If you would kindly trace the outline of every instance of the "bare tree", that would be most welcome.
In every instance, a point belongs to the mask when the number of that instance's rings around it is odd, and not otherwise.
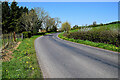
[[[53,19],[55,19],[55,23],[56,27],[59,27],[60,22],[61,24],[60,18],[56,17]]]
[[[57,28],[59,25],[59,23],[61,23],[60,19],[58,17],[54,18],[51,18],[48,14],[44,9],[45,8],[41,8],[37,7],[39,8],[35,8],[35,10],[37,14],[39,21],[40,29],[41,27],[47,31],[50,30],[50,31],[54,30],[52,31],[57,30]]]
[[[34,10],[32,10],[27,13],[22,14],[21,18],[20,19],[20,23],[23,28],[27,31],[31,31],[35,26],[37,24],[38,18]]]
[[[49,17],[48,13],[43,9],[45,8],[41,8],[37,7],[38,8],[35,8],[36,13],[38,17],[39,21],[40,28],[43,27],[41,28],[45,28],[46,22],[46,21]]]

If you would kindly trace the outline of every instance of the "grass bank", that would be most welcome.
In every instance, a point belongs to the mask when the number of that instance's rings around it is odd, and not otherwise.
[[[33,36],[34,37],[24,39],[16,50],[14,50],[12,55],[10,55],[14,57],[9,61],[3,62],[2,65],[2,77],[3,79],[8,78],[8,79],[11,78],[42,78],[42,74],[40,69],[38,63],[36,56],[36,54],[34,46],[34,40],[39,37],[43,35],[37,35]]]
[[[64,40],[70,41],[82,44],[89,45],[91,46],[100,48],[113,51],[120,52],[120,47],[116,47],[115,45],[102,43],[98,43],[86,40],[82,40],[78,39],[68,38],[62,35],[65,33],[61,33],[57,36],[60,38]]]

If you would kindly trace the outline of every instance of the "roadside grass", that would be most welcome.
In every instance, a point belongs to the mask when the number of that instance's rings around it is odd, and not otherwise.
[[[2,77],[3,79],[8,78],[8,79],[11,78],[42,78],[42,74],[40,69],[38,63],[36,56],[36,54],[34,46],[34,40],[38,37],[43,36],[41,35],[37,35],[33,36],[34,37],[24,39],[16,50],[13,50],[13,55],[12,53],[13,58],[9,61],[3,62],[2,65]]]
[[[120,47],[116,47],[115,45],[102,43],[98,43],[86,40],[82,40],[78,39],[68,38],[62,35],[65,33],[61,33],[57,36],[60,38],[64,40],[65,40],[78,43],[88,45],[95,47],[102,48],[108,50],[119,52],[120,52]]]

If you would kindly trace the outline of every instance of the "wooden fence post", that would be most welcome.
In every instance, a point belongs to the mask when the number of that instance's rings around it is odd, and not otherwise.
[[[16,43],[15,31],[14,33],[14,40]]]
[[[3,49],[4,47],[4,35],[3,33],[2,40],[3,38],[2,44]]]
[[[21,33],[21,38],[23,41],[23,33]]]
[[[13,46],[13,33],[10,34],[11,40],[11,49]]]

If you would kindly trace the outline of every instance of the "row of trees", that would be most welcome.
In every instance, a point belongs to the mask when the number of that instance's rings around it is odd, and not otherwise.
[[[28,9],[26,7],[22,8],[24,7],[19,7],[17,6],[17,2],[12,2],[10,6],[8,5],[11,3],[6,2],[2,2],[2,29],[3,33],[7,33],[15,31],[18,29],[18,24],[17,24],[19,20],[19,19],[22,15],[24,13],[28,13]]]
[[[84,26],[82,26],[74,25],[72,29],[74,30],[75,29],[81,29],[81,27],[94,27],[98,26],[97,22],[95,20],[92,25],[87,25],[87,24]],[[102,23],[99,25],[104,25]]]
[[[50,31],[57,31],[57,26],[58,28],[59,23],[61,23],[60,19],[56,17],[57,18],[51,18],[46,11],[42,8],[35,8],[30,10],[26,7],[22,7],[21,5],[21,7],[17,6],[18,3],[14,1],[14,2],[11,3],[11,4],[7,2],[2,2],[2,29],[3,33],[15,32],[20,33],[24,31],[30,31],[35,34],[36,33],[37,33],[40,28],[42,30],[43,29],[47,31],[47,32]]]

